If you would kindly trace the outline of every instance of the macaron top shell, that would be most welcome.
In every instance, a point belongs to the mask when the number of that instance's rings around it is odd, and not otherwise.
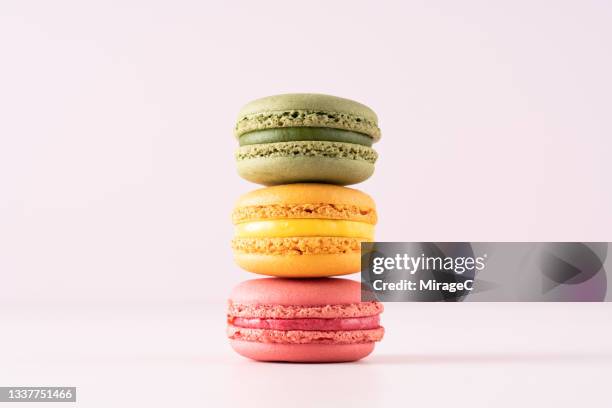
[[[291,93],[289,94],[282,94],[264,97],[251,101],[242,108],[239,113],[239,119],[245,116],[256,113],[289,110],[293,109],[300,110],[318,110],[330,112],[338,112],[350,114],[357,116],[363,117],[377,124],[378,119],[376,113],[367,106],[355,101],[348,99],[330,95],[314,93]]]
[[[375,208],[375,201],[368,195],[358,190],[346,187],[327,184],[307,183],[298,183],[294,184],[281,185],[258,189],[250,192],[240,197],[236,204],[236,207],[254,206],[262,206],[280,204],[303,204],[326,203],[340,205],[351,205],[366,208]]]
[[[244,106],[239,113],[235,133],[237,137],[252,131],[275,128],[292,127],[326,127],[354,131],[368,135],[376,141],[380,138],[380,130],[378,126],[378,119],[374,111],[361,103],[347,99],[329,95],[303,93],[305,94],[285,94],[266,97],[255,100]]]
[[[271,278],[263,278],[243,282],[234,288],[230,296],[230,302],[242,304],[273,305],[287,305],[313,306],[328,305],[353,304],[361,302],[361,284],[356,281],[338,278],[318,279],[299,279]]]

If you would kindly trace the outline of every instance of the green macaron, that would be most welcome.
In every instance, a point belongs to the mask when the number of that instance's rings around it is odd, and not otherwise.
[[[354,184],[366,180],[373,172],[377,154],[370,146],[381,137],[376,114],[369,108],[357,102],[342,98],[319,94],[285,94],[258,99],[248,104],[240,111],[235,130],[240,146],[236,153],[238,172],[246,180],[265,185],[272,185],[302,182],[317,182],[344,185]]]

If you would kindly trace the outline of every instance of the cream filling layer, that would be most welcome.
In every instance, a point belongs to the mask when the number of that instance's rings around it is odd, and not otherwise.
[[[318,236],[323,237],[336,237],[359,238],[371,241],[374,239],[374,225],[362,222],[342,220],[316,219],[284,219],[282,220],[266,220],[247,222],[235,225],[235,237],[240,238],[300,237]]]

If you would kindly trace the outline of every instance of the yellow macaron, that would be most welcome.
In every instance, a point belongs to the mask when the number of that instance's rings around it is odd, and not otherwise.
[[[366,194],[355,189],[326,184],[305,183],[281,185],[255,190],[241,197],[238,201],[232,215],[235,231],[232,245],[236,262],[244,269],[259,274],[288,277],[316,277],[342,275],[360,271],[360,242],[374,241],[374,228],[377,218],[374,200]]]

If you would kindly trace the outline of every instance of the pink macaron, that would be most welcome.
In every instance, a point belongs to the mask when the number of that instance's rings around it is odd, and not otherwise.
[[[379,322],[379,315],[384,310],[380,302],[361,302],[361,283],[352,280],[336,278],[303,279],[265,278],[246,281],[235,287],[229,299],[227,335],[234,350],[245,357],[261,361],[310,362],[338,362],[355,361],[365,357],[373,351],[375,342],[382,339],[384,331]]]

